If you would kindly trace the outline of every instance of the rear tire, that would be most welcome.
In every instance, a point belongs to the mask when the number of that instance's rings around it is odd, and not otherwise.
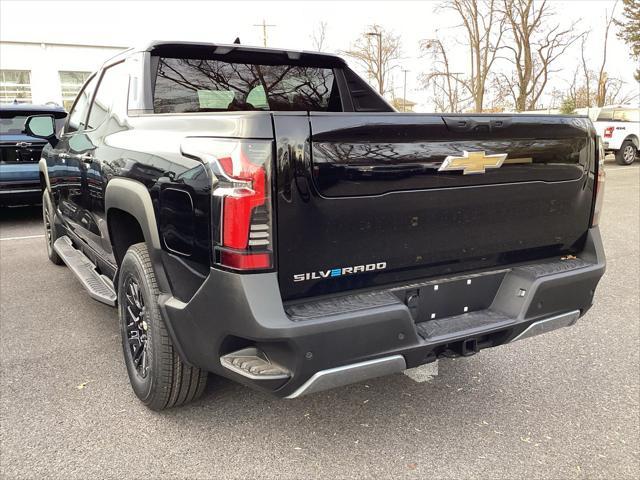
[[[45,232],[45,238],[48,258],[53,263],[57,265],[61,265],[64,263],[53,247],[54,244],[58,237],[57,233],[55,208],[54,208],[48,191],[45,189],[42,200],[43,221]]]
[[[207,378],[207,372],[185,364],[175,350],[159,310],[158,301],[158,289],[155,275],[145,243],[139,243],[130,247],[125,254],[120,270],[118,282],[118,305],[124,358],[131,385],[138,398],[150,409],[161,410],[181,405],[199,397],[205,389]]]
[[[615,153],[616,161],[619,165],[630,165],[634,162],[637,155],[637,150],[633,142],[629,140],[625,140],[622,144],[620,149]]]

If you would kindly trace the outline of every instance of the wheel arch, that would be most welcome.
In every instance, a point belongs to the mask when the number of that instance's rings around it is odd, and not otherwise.
[[[631,141],[637,150],[640,150],[640,144],[638,136],[634,134],[630,134],[623,140],[623,144],[626,141]]]
[[[140,240],[145,242],[155,271],[159,289],[163,293],[171,294],[171,291],[161,258],[162,250],[153,202],[147,188],[142,183],[135,180],[123,178],[114,178],[108,182],[105,191],[105,211],[111,246],[119,266],[126,250],[130,245]],[[127,223],[126,228],[128,234],[124,242],[113,241],[119,238],[115,226]],[[143,238],[137,235],[135,229],[136,223]],[[133,219],[135,223],[128,223]]]

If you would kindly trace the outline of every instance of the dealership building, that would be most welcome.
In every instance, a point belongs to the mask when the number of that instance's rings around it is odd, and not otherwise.
[[[13,103],[13,102],[42,104],[53,103],[61,105],[68,111],[85,79],[104,62],[126,48],[122,46],[46,43],[19,41],[0,41],[0,103]]]

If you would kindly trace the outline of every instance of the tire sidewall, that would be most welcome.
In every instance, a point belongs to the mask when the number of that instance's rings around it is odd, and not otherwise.
[[[622,144],[617,157],[618,163],[624,165],[629,165],[633,164],[637,155],[637,150],[632,142],[626,141]],[[625,151],[629,148],[632,150],[633,154],[629,162],[625,157]]]
[[[158,347],[155,333],[159,316],[159,310],[157,302],[157,295],[152,291],[151,282],[145,273],[141,258],[136,251],[130,249],[125,256],[121,266],[118,282],[118,302],[119,318],[123,351],[127,371],[132,388],[140,400],[147,405],[151,402],[156,384],[154,377],[159,368],[157,364],[158,358]],[[126,311],[127,305],[125,289],[127,281],[131,277],[136,280],[141,290],[145,308],[145,315],[148,327],[147,334],[147,343],[148,368],[146,376],[142,377],[137,370],[134,364],[130,347],[129,348],[126,326],[127,318]]]
[[[62,265],[62,261],[53,246],[58,237],[56,223],[56,216],[50,196],[46,188],[43,193],[42,203],[43,215],[43,226],[45,230],[45,239],[48,258],[55,264]],[[47,233],[45,220],[48,220],[50,227],[50,239]]]

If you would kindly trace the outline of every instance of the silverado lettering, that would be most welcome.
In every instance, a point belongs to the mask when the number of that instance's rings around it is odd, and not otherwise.
[[[373,264],[361,265],[349,267],[345,267],[306,273],[294,274],[293,278],[294,282],[309,280],[313,280],[352,274],[359,273],[368,272],[376,270],[382,270],[386,268],[386,261]]]

